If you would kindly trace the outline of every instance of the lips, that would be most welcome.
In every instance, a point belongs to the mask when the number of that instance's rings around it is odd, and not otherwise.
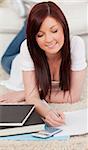
[[[54,43],[48,44],[45,46],[49,48],[54,48],[56,46],[57,42]]]

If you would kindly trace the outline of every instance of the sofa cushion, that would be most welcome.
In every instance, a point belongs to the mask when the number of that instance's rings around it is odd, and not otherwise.
[[[23,19],[19,17],[19,15],[14,11],[12,9],[6,8],[1,7],[0,10],[0,32],[2,32],[9,31],[7,32],[11,31],[15,32],[19,30],[19,27],[20,29],[23,23]]]
[[[68,21],[70,29],[72,34],[78,33],[79,34],[88,32],[87,31],[87,7],[86,2],[59,2],[56,0],[54,1],[60,6],[64,13]],[[1,7],[0,10],[0,32],[1,30],[4,31],[8,30],[13,31],[13,30],[15,31],[19,30],[19,27],[20,29],[22,25],[24,20],[20,17],[20,16],[16,11],[16,9],[14,9],[13,4],[11,8],[11,3],[9,8],[7,4],[7,7]],[[30,0],[29,2],[30,5]],[[34,0],[31,0],[32,1]],[[15,6],[16,8],[16,5]]]

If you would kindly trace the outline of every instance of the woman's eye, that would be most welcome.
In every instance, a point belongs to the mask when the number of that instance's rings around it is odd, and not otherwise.
[[[44,35],[42,34],[38,34],[37,37],[42,37]]]
[[[55,29],[57,30],[52,30],[52,33],[55,33],[59,30]]]

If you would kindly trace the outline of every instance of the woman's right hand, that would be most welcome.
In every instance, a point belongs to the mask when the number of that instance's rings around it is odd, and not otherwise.
[[[44,119],[43,120],[43,121],[51,126],[57,127],[62,125],[65,124],[65,120],[64,113],[62,112],[57,111],[59,110],[50,109],[47,113]]]
[[[65,123],[65,118],[63,112],[61,112],[57,110],[52,109],[49,105],[45,100],[40,100],[42,99],[38,98],[38,96],[34,96],[30,98],[26,98],[26,103],[30,104],[34,104],[37,112],[39,113],[43,121],[51,126],[56,126],[54,127],[59,126]]]
[[[37,112],[40,114],[44,122],[50,125],[50,126],[57,127],[61,125],[65,124],[65,118],[64,113],[59,111],[56,109],[51,108],[49,104],[44,100],[37,100],[37,102],[35,104]]]

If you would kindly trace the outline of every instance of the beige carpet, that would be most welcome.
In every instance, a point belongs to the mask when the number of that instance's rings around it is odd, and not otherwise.
[[[69,140],[65,141],[53,140],[55,141],[10,141],[12,140],[8,141],[9,140],[4,141],[0,141],[0,150],[88,150],[87,139],[88,141],[88,135],[84,135],[80,136],[75,136],[70,138]],[[51,104],[52,107],[57,108],[60,110],[67,111],[77,110],[78,109],[88,107],[87,105],[88,103],[88,71],[87,69],[87,74],[86,79],[84,85],[83,91],[81,97],[81,101],[77,103],[73,104]],[[8,75],[4,72],[2,68],[0,66],[0,80],[5,79],[9,78],[8,77]],[[8,90],[1,86],[0,87],[0,94],[1,94],[7,91]]]

